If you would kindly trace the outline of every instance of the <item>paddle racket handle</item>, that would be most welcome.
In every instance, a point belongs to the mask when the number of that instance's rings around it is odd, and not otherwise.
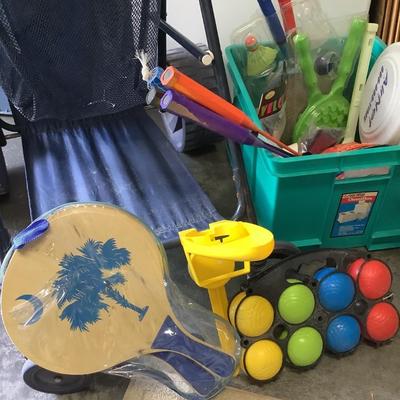
[[[367,20],[357,18],[353,20],[351,25],[349,34],[346,40],[340,62],[338,68],[338,74],[337,78],[333,84],[331,92],[335,94],[342,94],[343,91],[348,78],[351,74],[355,58],[362,42],[363,38],[367,25]]]
[[[279,4],[282,17],[284,26],[286,33],[287,34],[296,32],[296,23],[294,14],[291,0],[279,0]]]
[[[177,115],[192,121],[200,125],[237,143],[262,147],[275,154],[283,157],[287,157],[291,155],[280,148],[264,142],[247,129],[226,119],[210,110],[191,100],[179,93],[173,90],[168,90],[161,99],[160,104],[161,110]]]
[[[166,111],[166,110],[190,120],[210,130],[238,143],[252,145],[257,140],[256,136],[246,129],[239,125],[235,124],[212,111],[193,101],[178,92],[172,90],[168,90],[161,99],[160,104],[161,110]]]
[[[224,99],[214,93],[202,85],[195,81],[172,66],[169,66],[164,72],[161,77],[162,84],[168,88],[180,93],[192,100],[233,122],[249,129],[253,128],[254,124],[246,114]]]
[[[192,338],[181,330],[176,324],[171,317],[167,316],[160,329],[151,347],[154,353],[164,351],[179,353],[184,356],[193,360],[197,363],[219,376],[225,378],[232,376],[236,368],[236,361],[234,357],[222,351],[218,350]],[[233,333],[227,331],[227,325],[223,328],[227,336],[233,336]]]
[[[244,112],[195,81],[172,66],[166,69],[161,77],[162,84],[170,89],[172,89],[192,101],[217,114],[235,124],[241,125],[243,127],[260,134],[280,147],[297,156],[298,153],[268,133],[260,129]]]
[[[298,57],[301,70],[303,74],[303,78],[309,93],[308,103],[311,104],[315,102],[317,97],[321,95],[321,93],[318,87],[318,80],[314,68],[313,62],[311,57],[311,53],[309,40],[307,36],[302,34],[298,34],[293,38],[296,53]]]

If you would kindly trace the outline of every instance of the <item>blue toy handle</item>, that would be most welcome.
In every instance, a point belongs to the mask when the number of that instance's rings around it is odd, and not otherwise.
[[[152,345],[152,349],[155,350],[179,353],[189,358],[188,361],[193,362],[192,360],[203,366],[215,374],[223,378],[227,378],[233,375],[236,367],[236,363],[234,358],[223,352],[217,350],[191,338],[184,333],[175,323],[169,315],[165,320],[156,337]]]
[[[258,0],[259,5],[265,17],[273,37],[275,41],[280,48],[285,47],[286,43],[286,36],[281,24],[279,18],[273,5],[271,0]]]
[[[12,241],[13,247],[17,249],[21,249],[28,243],[37,239],[47,231],[49,227],[49,222],[45,219],[39,219],[34,221],[26,228],[16,235]]]
[[[162,351],[164,352],[154,353],[153,356],[161,359],[171,366],[188,382],[192,385],[192,386],[199,394],[198,398],[208,398],[218,391],[221,385],[212,374],[191,360],[182,355],[172,352]]]

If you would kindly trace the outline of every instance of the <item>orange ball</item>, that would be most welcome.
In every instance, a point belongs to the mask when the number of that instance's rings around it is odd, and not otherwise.
[[[376,342],[382,342],[393,338],[396,334],[399,328],[399,315],[397,310],[391,303],[382,302],[374,305],[369,312],[366,321],[366,330],[368,337],[372,340]]]
[[[364,258],[358,258],[348,266],[347,271],[347,272],[352,278],[354,282],[356,282],[362,265],[364,264],[365,260]]]
[[[390,290],[392,283],[392,276],[391,272],[389,268],[386,264],[381,261],[374,259],[372,259],[365,262],[362,266],[358,275],[358,286],[360,291],[362,295],[368,299],[376,300],[382,297]]]

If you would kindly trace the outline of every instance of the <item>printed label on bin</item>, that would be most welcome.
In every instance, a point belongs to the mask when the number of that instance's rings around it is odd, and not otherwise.
[[[378,196],[378,192],[362,192],[358,193],[351,193],[343,194],[340,201],[338,210],[333,227],[331,237],[338,237],[360,235],[364,234],[367,225],[371,214],[372,208]]]

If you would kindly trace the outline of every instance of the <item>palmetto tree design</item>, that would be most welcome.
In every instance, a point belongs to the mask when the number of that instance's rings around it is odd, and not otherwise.
[[[109,306],[104,299],[111,299],[122,307],[131,309],[140,315],[138,320],[142,320],[148,310],[148,306],[141,308],[133,304],[114,287],[124,284],[126,280],[121,272],[110,273],[111,271],[118,270],[130,263],[130,252],[125,248],[117,248],[115,240],[111,238],[104,243],[90,239],[78,250],[80,254],[65,254],[59,265],[61,268],[58,273],[58,277],[53,284],[53,295],[56,299],[58,308],[62,310],[59,319],[69,321],[72,330],[88,331],[88,326],[100,320],[101,311],[109,312]]]

